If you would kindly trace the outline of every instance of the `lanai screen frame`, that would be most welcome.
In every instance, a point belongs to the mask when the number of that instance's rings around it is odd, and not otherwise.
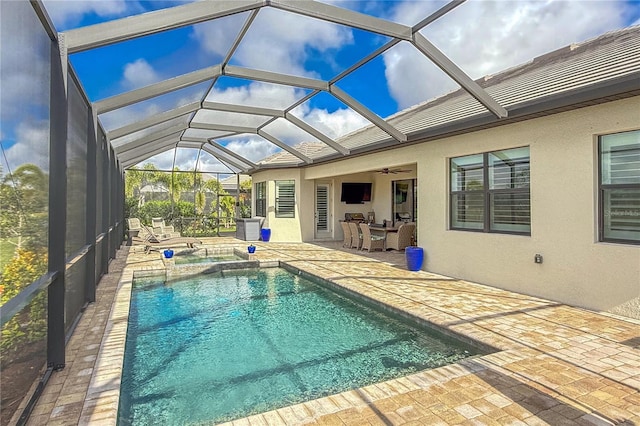
[[[251,173],[264,167],[224,147],[217,138],[189,138],[184,132],[190,128],[224,132],[225,137],[250,134],[257,135],[299,159],[299,167],[317,162],[266,131],[265,127],[277,119],[283,119],[327,145],[337,157],[344,158],[352,154],[352,150],[295,116],[292,111],[319,93],[327,93],[365,118],[372,127],[377,127],[389,137],[370,148],[401,145],[414,139],[374,113],[336,84],[402,41],[407,42],[439,68],[482,105],[494,120],[506,119],[510,113],[425,37],[419,31],[464,3],[466,0],[450,1],[412,27],[336,6],[309,0],[225,0],[212,2],[196,2],[66,31],[58,34],[63,57],[133,39],[246,12],[248,16],[222,62],[214,65],[94,102],[94,109],[98,115],[113,111],[187,87],[206,82],[211,85],[199,102],[188,103],[158,115],[109,131],[107,137],[112,140],[147,129],[160,122],[179,117],[189,117],[186,124],[163,132],[154,133],[118,146],[116,150],[119,159],[126,169],[159,153],[182,146],[198,144],[221,161],[231,164],[241,173]],[[262,8],[271,8],[388,37],[388,42],[328,80],[322,80],[230,65],[229,62]],[[245,80],[283,85],[310,91],[307,95],[283,109],[266,108],[207,101],[206,96],[222,76],[240,78]],[[253,127],[194,122],[193,117],[199,109],[247,114],[268,118],[263,124]]]

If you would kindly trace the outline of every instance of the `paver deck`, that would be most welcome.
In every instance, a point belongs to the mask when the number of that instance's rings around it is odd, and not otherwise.
[[[441,327],[498,349],[495,353],[462,361],[458,363],[234,421],[227,425],[452,425],[640,425],[640,322],[629,320],[426,272],[409,272],[391,253],[373,258],[364,256],[354,249],[348,253],[313,244],[270,243],[259,243],[254,258],[263,262],[282,261],[341,286],[348,290],[400,310]],[[123,247],[98,287],[98,301],[87,308],[69,344],[67,368],[53,376],[27,424],[33,425],[114,425],[116,421],[131,283],[135,271],[164,268],[159,253],[134,253]],[[245,242],[232,239],[216,239],[215,245],[244,248]]]

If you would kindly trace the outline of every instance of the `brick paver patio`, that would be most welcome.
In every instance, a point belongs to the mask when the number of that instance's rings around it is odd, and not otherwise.
[[[403,311],[450,331],[499,349],[495,353],[465,360],[459,363],[233,421],[231,425],[401,425],[640,425],[640,323],[473,283],[424,272],[409,272],[401,263],[399,255],[367,257],[353,249],[349,252],[334,250],[321,245],[273,243],[258,243],[255,258],[263,262],[282,261],[341,286],[346,289]],[[54,374],[29,421],[29,425],[115,425],[131,283],[134,271],[165,268],[159,253],[143,254],[124,247],[110,266],[110,273],[99,282],[97,302],[88,307],[69,343],[66,369]],[[211,244],[244,249],[246,242],[227,238],[211,240]]]

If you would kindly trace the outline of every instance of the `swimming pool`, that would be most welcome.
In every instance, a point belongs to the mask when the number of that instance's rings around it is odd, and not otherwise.
[[[187,424],[226,421],[309,400],[451,363],[479,353],[477,349],[411,324],[334,292],[324,286],[280,268],[235,270],[167,282],[157,278],[136,279],[133,287],[122,381],[118,425]]]

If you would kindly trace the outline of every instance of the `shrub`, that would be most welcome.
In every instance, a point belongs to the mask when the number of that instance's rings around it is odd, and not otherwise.
[[[0,344],[4,356],[6,351],[15,351],[25,344],[39,340],[46,335],[47,324],[46,311],[46,291],[42,291],[21,313],[17,314],[2,327],[2,340]],[[17,295],[27,286],[36,280],[47,271],[47,256],[45,252],[30,251],[25,249],[17,249],[14,256],[5,267],[0,278],[0,301],[2,305]]]
[[[151,219],[155,217],[160,217],[169,222],[178,217],[195,217],[196,215],[195,207],[194,203],[185,201],[178,201],[173,204],[173,212],[171,201],[149,201],[139,208],[138,211],[137,216],[128,216],[131,217],[139,217],[143,224],[151,224]]]

